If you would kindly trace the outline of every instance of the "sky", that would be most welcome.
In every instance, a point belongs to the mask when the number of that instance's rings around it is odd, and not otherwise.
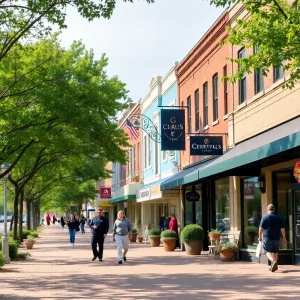
[[[135,102],[145,97],[149,90],[150,81],[153,76],[164,76],[172,67],[176,61],[180,62],[188,53],[221,14],[225,8],[218,8],[209,5],[209,0],[158,0],[152,5],[143,0],[136,0],[132,3],[125,3],[121,0],[117,0],[117,6],[110,20],[100,19],[89,22],[85,20],[72,8],[67,11],[67,28],[60,37],[62,45],[68,47],[75,40],[82,40],[87,49],[94,49],[95,59],[99,59],[102,53],[106,53],[109,60],[107,72],[110,76],[117,75],[122,82],[126,83],[130,98]]]

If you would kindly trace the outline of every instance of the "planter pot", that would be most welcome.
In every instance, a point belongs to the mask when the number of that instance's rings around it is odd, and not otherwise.
[[[222,235],[219,234],[210,234],[209,236],[211,243],[211,245],[216,245],[216,241],[219,241],[220,240],[220,236]]]
[[[255,240],[255,235],[248,235],[249,239],[250,245],[253,245]]]
[[[185,248],[187,255],[200,255],[202,250],[202,246],[203,244],[202,240],[200,241],[192,241],[188,243],[185,243]]]
[[[159,247],[160,245],[160,236],[156,236],[158,237],[149,237],[149,240],[151,247]]]
[[[220,251],[220,259],[223,261],[232,261],[234,256],[234,250],[232,249],[226,249],[228,250],[224,250]]]
[[[32,249],[34,244],[34,241],[26,241],[25,239],[24,244],[27,250],[28,249]]]
[[[134,233],[131,235],[130,242],[136,242],[137,238],[137,233]]]
[[[138,242],[138,243],[142,243],[143,241],[143,237],[139,236],[138,238],[137,236]]]
[[[176,239],[172,239],[172,240],[163,241],[163,246],[165,251],[174,251],[174,250],[176,246]]]

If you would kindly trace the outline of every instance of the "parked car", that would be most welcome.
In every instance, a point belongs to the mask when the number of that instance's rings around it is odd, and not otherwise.
[[[0,223],[4,222],[4,216],[2,215],[0,215]]]
[[[7,215],[7,222],[11,222],[12,220],[12,215]]]

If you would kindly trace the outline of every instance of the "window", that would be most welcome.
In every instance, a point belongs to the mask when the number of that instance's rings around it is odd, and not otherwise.
[[[159,158],[158,143],[156,142],[154,143],[155,151],[155,164],[154,168],[155,166],[154,174],[157,175],[159,170],[158,171],[159,167]],[[154,125],[157,126],[157,125],[158,124]]]
[[[200,111],[199,94],[199,90],[196,90],[195,93],[195,131],[201,130],[200,129]]]
[[[132,149],[132,175],[133,179],[135,177],[136,169],[136,147],[135,145]]]
[[[206,82],[203,86],[203,123],[204,121],[203,127],[208,126],[208,83]]]
[[[190,95],[187,99],[188,113],[188,132],[192,132],[191,125],[191,98]]]
[[[144,136],[144,168],[146,169],[148,166],[147,161],[148,163],[147,156],[147,148],[148,150],[147,145],[147,136],[148,135]]]
[[[274,67],[274,82],[278,81],[280,79],[284,76],[284,71],[283,66],[279,66],[281,67]]]
[[[255,90],[255,94],[259,93],[260,92],[264,89],[264,78],[262,72],[262,68],[257,68],[256,70],[255,68],[254,76]],[[258,46],[255,46],[254,48],[254,52],[255,54],[258,50]]]
[[[229,189],[229,177],[218,180],[215,181],[215,193],[216,221],[216,229],[220,230],[222,232],[231,230],[230,229],[230,210]]]
[[[213,121],[219,120],[218,119],[218,74],[216,74],[213,78]]]
[[[130,174],[130,150],[128,150],[127,153],[127,176],[131,175]]]
[[[224,84],[223,82],[224,86],[224,114],[227,115],[228,113],[228,83],[227,79],[224,79]],[[226,77],[227,75],[227,66],[224,66],[223,71],[223,76]]]
[[[246,101],[246,73],[244,73],[242,78],[239,81],[239,102],[240,104]],[[241,59],[246,57],[246,49],[244,48],[238,52],[238,58]]]
[[[137,152],[136,150],[137,154],[136,167],[137,173],[141,172],[140,171],[139,167],[139,163],[140,157],[139,159],[140,147],[140,143],[138,143],[137,146]]]
[[[148,136],[148,144],[147,142],[148,146],[148,167],[152,166],[151,165],[151,143],[150,136]]]
[[[242,218],[243,232],[243,246],[249,248],[255,248],[258,241],[258,230],[260,222],[262,216],[261,205],[261,193],[259,189],[258,182],[258,177],[254,177],[250,178],[246,178],[242,180],[242,190],[243,194],[242,203],[242,212],[243,220]],[[255,234],[250,234],[251,231]]]

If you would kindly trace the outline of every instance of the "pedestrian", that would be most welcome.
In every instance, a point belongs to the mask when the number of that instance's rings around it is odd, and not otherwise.
[[[165,227],[164,229],[165,218],[166,219],[164,215],[160,217],[159,222],[159,228],[161,232],[164,231]]]
[[[62,229],[64,229],[65,224],[66,224],[64,216],[62,216],[60,221],[62,222],[60,222],[61,224]]]
[[[169,223],[169,229],[175,231],[177,235],[176,244],[176,248],[179,248],[180,246],[179,242],[178,227],[178,223],[176,218],[174,214],[171,214],[171,219]]]
[[[261,220],[259,227],[259,235],[258,240],[263,242],[263,247],[265,251],[267,257],[271,262],[271,267],[268,269],[272,272],[275,272],[278,268],[278,254],[280,246],[280,238],[282,233],[282,242],[284,243],[288,242],[286,240],[285,229],[282,222],[281,218],[275,213],[275,208],[273,204],[269,204],[267,207],[267,213]]]
[[[99,261],[102,261],[103,257],[103,250],[104,240],[107,235],[107,234],[109,227],[108,220],[107,218],[103,216],[103,211],[102,209],[98,209],[97,214],[97,216],[92,219],[90,223],[90,227],[92,230],[92,239],[91,243],[93,252],[93,256],[92,261],[93,261],[98,257]],[[98,252],[97,249],[97,244],[98,246]]]
[[[85,234],[85,229],[84,228],[86,221],[86,219],[82,214],[79,222],[80,224],[81,233],[84,234]]]
[[[50,218],[49,212],[46,217],[46,222],[49,227],[51,220],[51,216]]]
[[[74,247],[75,241],[76,229],[79,225],[78,221],[75,218],[73,214],[70,214],[69,221],[68,220],[67,225],[69,229],[70,241],[70,245],[73,245]]]
[[[54,226],[55,224],[55,223],[57,220],[55,215],[54,214],[52,219],[53,221]]]
[[[171,220],[171,219],[166,213],[164,223],[164,229],[167,230],[169,229],[169,224]]]
[[[121,264],[123,260],[126,261],[126,255],[128,251],[129,245],[129,241],[131,237],[132,231],[132,226],[130,221],[126,218],[124,210],[120,210],[117,215],[117,218],[114,223],[113,230],[113,241],[115,241],[117,246],[118,263]],[[124,249],[124,251],[122,254],[122,249]]]

